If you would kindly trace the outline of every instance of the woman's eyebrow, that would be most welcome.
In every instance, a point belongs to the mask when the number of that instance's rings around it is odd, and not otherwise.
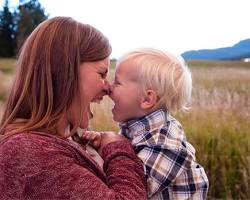
[[[103,71],[106,75],[108,73],[108,69],[107,68]]]

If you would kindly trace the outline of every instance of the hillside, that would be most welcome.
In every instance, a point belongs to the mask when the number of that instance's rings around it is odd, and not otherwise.
[[[209,49],[193,50],[184,52],[182,55],[183,56],[185,60],[240,60],[246,58],[250,58],[250,39],[245,39],[236,44],[231,47],[227,47],[214,49]]]

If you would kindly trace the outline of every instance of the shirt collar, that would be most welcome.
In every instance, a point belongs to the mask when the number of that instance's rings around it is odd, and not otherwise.
[[[121,129],[121,134],[127,138],[130,139],[132,139],[144,133],[149,131],[149,132],[153,129],[158,128],[163,124],[164,124],[169,115],[169,114],[166,110],[162,109],[157,109],[159,110],[154,111],[151,113],[138,119],[132,120],[122,123],[119,124]]]

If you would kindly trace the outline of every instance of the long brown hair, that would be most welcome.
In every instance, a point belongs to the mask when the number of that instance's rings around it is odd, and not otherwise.
[[[56,17],[47,20],[40,24],[31,34],[27,39],[21,50],[17,63],[17,70],[15,79],[9,96],[6,103],[6,107],[1,122],[0,134],[4,134],[11,126],[11,132],[40,131],[53,131],[64,112],[68,109],[72,102],[73,98],[81,96],[79,86],[79,67],[82,62],[89,61],[96,61],[101,60],[109,56],[111,52],[111,47],[108,40],[100,31],[89,25],[81,23],[67,17]],[[80,112],[82,113],[84,109],[82,105]]]

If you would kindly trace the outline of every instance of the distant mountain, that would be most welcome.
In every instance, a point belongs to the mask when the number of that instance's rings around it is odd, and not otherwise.
[[[214,49],[205,49],[194,51],[195,50],[189,51],[187,51],[182,54],[185,60],[238,60],[246,58],[250,58],[250,39],[245,39],[247,40],[243,40],[231,47],[220,48]]]

